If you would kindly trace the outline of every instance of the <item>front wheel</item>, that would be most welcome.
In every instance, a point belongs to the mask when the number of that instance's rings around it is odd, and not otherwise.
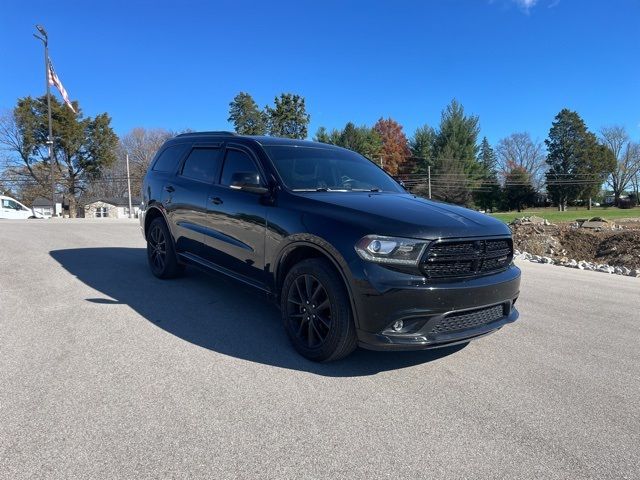
[[[311,360],[321,362],[337,360],[350,354],[357,347],[357,341],[348,294],[343,281],[333,267],[326,259],[313,258],[299,262],[289,272],[284,281],[281,293],[281,307],[285,328],[294,347],[300,354]]]
[[[178,275],[182,272],[183,268],[178,262],[173,241],[167,226],[162,218],[156,218],[150,224],[147,235],[147,255],[150,268],[153,274],[157,277],[163,279],[172,278]]]

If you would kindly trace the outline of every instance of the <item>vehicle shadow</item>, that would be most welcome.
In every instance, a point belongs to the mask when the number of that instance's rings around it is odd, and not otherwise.
[[[290,345],[282,325],[279,310],[263,294],[221,275],[211,276],[189,267],[184,276],[173,280],[159,280],[152,275],[147,266],[145,248],[110,248],[56,249],[49,254],[71,274],[108,298],[89,298],[85,300],[97,304],[127,304],[150,322],[181,339],[210,350],[245,360],[327,376],[343,377],[372,375],[383,371],[404,368],[436,360],[461,350],[465,345],[427,351],[405,352],[376,352],[359,349],[344,360],[325,364],[312,363],[298,355]]]

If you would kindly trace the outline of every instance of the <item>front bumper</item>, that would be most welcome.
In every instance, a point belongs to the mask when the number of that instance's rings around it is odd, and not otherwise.
[[[377,350],[410,350],[436,348],[464,342],[489,334],[518,319],[519,314],[514,305],[519,294],[520,270],[513,266],[502,272],[475,278],[430,283],[423,278],[392,271],[376,265],[366,265],[359,280],[355,300],[358,339],[360,347]],[[403,320],[403,329],[394,332],[392,325],[399,320]]]
[[[441,333],[437,334],[430,333],[431,327],[443,319],[442,315],[432,317],[420,331],[412,333],[398,334],[383,333],[375,334],[363,331],[358,332],[359,345],[364,348],[375,350],[419,350],[445,347],[467,342],[487,335],[496,331],[506,324],[514,322],[518,317],[520,313],[512,306],[508,314],[497,320],[483,325],[445,334]]]

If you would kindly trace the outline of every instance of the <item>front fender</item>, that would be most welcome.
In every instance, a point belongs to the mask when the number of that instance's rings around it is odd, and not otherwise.
[[[278,251],[275,257],[275,262],[276,268],[274,269],[276,292],[278,298],[280,287],[284,279],[285,273],[281,268],[285,263],[288,255],[301,247],[309,247],[315,249],[332,263],[340,275],[347,290],[356,327],[360,326],[357,316],[357,312],[352,290],[353,278],[350,270],[348,264],[341,253],[330,243],[320,236],[308,233],[291,234],[282,242]]]

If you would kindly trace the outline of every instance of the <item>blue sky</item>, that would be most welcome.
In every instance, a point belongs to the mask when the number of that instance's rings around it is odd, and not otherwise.
[[[55,68],[71,97],[78,100],[86,116],[108,111],[119,135],[136,126],[176,129],[227,129],[228,103],[238,91],[249,91],[262,107],[283,91],[304,95],[311,118],[310,135],[320,126],[341,127],[348,121],[372,124],[381,116],[397,119],[409,135],[421,124],[437,125],[442,108],[455,96],[469,113],[479,114],[482,132],[493,143],[514,131],[529,131],[535,139],[545,139],[555,114],[564,106],[578,111],[593,131],[610,124],[623,124],[634,138],[640,140],[640,1],[634,0],[577,0],[305,1],[173,1],[39,2],[4,0],[0,20],[0,109],[11,108],[19,96],[40,95],[45,87],[41,44],[32,37],[34,23],[42,23],[49,32],[51,55]]]

